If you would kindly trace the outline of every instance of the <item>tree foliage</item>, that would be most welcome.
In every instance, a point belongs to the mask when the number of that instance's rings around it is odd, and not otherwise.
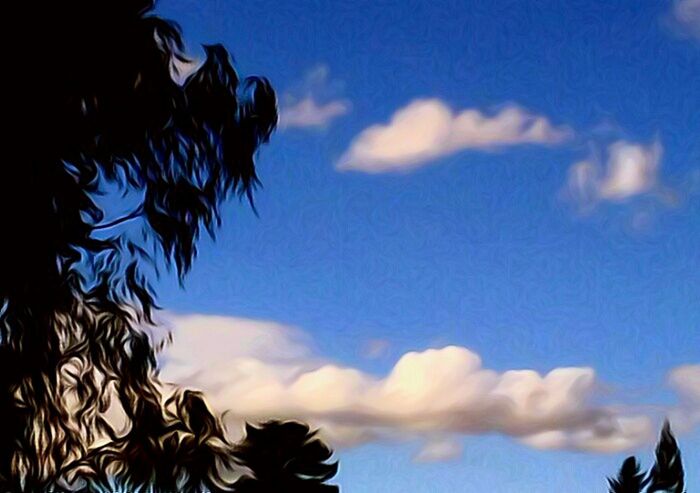
[[[68,2],[20,2],[21,12],[13,18],[19,33],[10,60],[5,159],[0,172],[3,235],[0,241],[0,436],[0,491],[44,491],[66,487],[65,480],[76,479],[76,488],[99,488],[121,474],[131,486],[150,484],[153,491],[215,491],[227,487],[219,471],[229,463],[222,427],[196,392],[178,392],[166,398],[158,381],[154,348],[144,328],[153,323],[152,312],[156,304],[142,267],[161,257],[183,277],[196,254],[196,242],[202,230],[213,234],[220,221],[220,205],[233,194],[251,197],[257,182],[254,160],[258,147],[269,139],[277,121],[276,98],[268,80],[257,76],[240,80],[222,45],[205,46],[206,60],[180,82],[177,71],[187,62],[179,26],[153,14],[153,0],[75,0]],[[134,209],[113,219],[97,199],[110,187],[137,199]],[[115,406],[122,409],[127,425],[118,431],[105,416]],[[133,234],[132,222],[140,226],[140,234]],[[157,246],[160,256],[147,246]]]
[[[308,425],[296,422],[269,421],[258,427],[246,425],[246,438],[238,446],[234,454],[238,463],[248,469],[251,473],[242,476],[236,483],[236,491],[242,493],[271,493],[284,492],[315,493],[333,493],[339,491],[337,486],[324,484],[337,473],[338,463],[327,463],[333,452],[320,440],[316,437],[317,431],[311,431]]]

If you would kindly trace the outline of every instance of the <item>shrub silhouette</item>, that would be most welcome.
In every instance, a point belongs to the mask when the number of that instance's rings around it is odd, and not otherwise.
[[[684,484],[684,472],[681,459],[681,454],[676,440],[671,430],[669,422],[665,420],[655,452],[656,459],[655,463],[647,474],[642,473],[635,457],[628,457],[624,462],[616,478],[608,478],[610,493],[640,493],[644,490],[647,493],[659,492],[670,493],[685,493]]]
[[[617,478],[611,478],[608,480],[610,493],[637,493],[641,492],[645,484],[648,482],[645,478],[645,474],[641,472],[640,466],[636,458],[632,456],[627,458],[624,462],[618,474]]]
[[[656,448],[656,459],[654,465],[649,473],[649,485],[647,489],[647,493],[657,492],[680,493],[684,493],[684,472],[682,464],[681,455],[677,442],[671,431],[670,425],[667,420],[663,426],[659,442]]]
[[[156,374],[155,349],[144,329],[151,324],[156,302],[143,267],[157,269],[160,256],[183,277],[196,254],[196,242],[202,230],[213,234],[220,221],[220,204],[234,194],[251,197],[257,182],[254,159],[257,148],[267,141],[277,122],[276,97],[266,78],[239,79],[226,50],[220,45],[206,46],[203,65],[177,83],[179,68],[188,63],[178,25],[153,15],[153,0],[74,0],[61,2],[16,2],[12,19],[21,37],[9,48],[5,161],[0,170],[2,221],[0,248],[0,477],[0,491],[44,492],[69,488],[63,480],[80,479],[76,487],[86,491],[106,485],[121,477],[132,492],[147,484],[150,491],[193,491],[225,488],[218,471],[231,462],[221,427],[197,393],[179,392],[166,400]],[[98,195],[111,188],[136,201],[132,210],[116,217],[97,202]],[[104,416],[113,404],[122,408],[128,425],[120,432]]]
[[[339,491],[338,487],[324,484],[337,473],[338,463],[327,463],[333,453],[316,435],[317,431],[311,431],[308,425],[296,422],[269,421],[257,427],[246,425],[246,436],[234,452],[237,462],[250,470],[251,474],[242,476],[235,484],[237,493],[274,493],[288,492],[311,493],[333,493]]]

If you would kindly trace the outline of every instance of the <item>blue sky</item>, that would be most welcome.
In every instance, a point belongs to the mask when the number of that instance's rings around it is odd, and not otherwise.
[[[669,371],[700,362],[700,9],[696,0],[681,2],[472,2],[464,1],[246,2],[162,0],[158,12],[180,23],[194,55],[199,43],[223,42],[232,52],[242,75],[266,74],[279,92],[283,125],[259,155],[259,174],[265,187],[256,196],[258,219],[245,204],[232,203],[216,242],[205,240],[183,291],[168,277],[157,286],[162,304],[170,312],[227,316],[234,329],[242,320],[275,322],[281,335],[272,345],[295,341],[286,330],[302,332],[303,348],[287,358],[317,359],[382,380],[405,353],[455,345],[480,356],[484,367],[499,373],[525,368],[544,374],[558,367],[594,368],[597,382],[590,399],[623,408],[619,415],[677,416],[686,464],[700,463],[700,389],[686,384],[684,394],[669,382]],[[428,435],[398,426],[354,446],[339,445],[340,482],[345,492],[512,491],[604,491],[604,477],[614,473],[625,456],[637,452],[645,465],[651,461],[653,443],[636,444],[630,450],[602,453],[575,446],[532,447],[503,429],[482,433],[437,427]],[[415,459],[428,443],[444,444],[446,460],[425,463]],[[690,466],[688,489],[700,489],[700,471]]]

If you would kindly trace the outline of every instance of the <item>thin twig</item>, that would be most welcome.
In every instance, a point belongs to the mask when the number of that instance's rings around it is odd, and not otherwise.
[[[144,207],[142,203],[138,208],[133,211],[125,216],[119,218],[107,223],[95,225],[92,230],[97,230],[108,229],[143,215],[144,211]]]

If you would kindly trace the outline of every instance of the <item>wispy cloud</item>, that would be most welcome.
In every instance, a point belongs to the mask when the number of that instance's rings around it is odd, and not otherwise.
[[[600,383],[592,367],[556,367],[544,375],[528,369],[497,372],[484,366],[479,355],[465,347],[451,346],[404,354],[385,375],[373,375],[356,368],[340,365],[319,356],[311,347],[311,341],[299,330],[275,323],[227,317],[179,316],[170,319],[174,326],[174,344],[165,355],[163,374],[165,379],[204,390],[218,410],[227,412],[234,429],[244,421],[274,418],[301,419],[320,427],[334,446],[350,446],[369,442],[413,438],[424,439],[425,446],[414,459],[424,461],[452,457],[457,451],[456,439],[462,435],[499,432],[528,446],[545,449],[565,449],[595,452],[618,452],[653,441],[655,433],[654,417],[613,403],[601,403]],[[687,385],[686,378],[677,377],[674,384],[684,397],[681,417],[696,416],[700,409],[695,387]]]
[[[389,341],[382,339],[369,339],[364,345],[362,349],[362,354],[365,358],[370,359],[377,359],[382,357],[386,355],[389,350],[391,345]]]
[[[320,104],[311,97],[307,97],[289,106],[283,108],[281,112],[280,123],[282,127],[298,127],[296,128],[310,127],[321,128],[326,126],[335,119],[347,113],[350,107],[346,101],[332,101],[324,104]]]
[[[338,163],[338,169],[375,173],[405,170],[422,166],[437,158],[468,149],[496,150],[511,146],[526,144],[551,145],[561,143],[570,137],[572,132],[568,127],[553,125],[546,117],[533,114],[514,104],[507,105],[494,114],[488,114],[476,109],[468,109],[456,112],[440,99],[417,99],[395,112],[388,123],[374,125],[362,131],[353,141]]]
[[[284,94],[280,111],[280,128],[295,128],[320,129],[325,128],[338,118],[348,113],[352,107],[347,99],[338,99],[337,94],[340,90],[339,84],[329,80],[329,68],[324,65],[319,65],[307,73],[302,82]]]
[[[654,193],[663,198],[671,194],[670,190],[663,186],[659,177],[663,148],[658,140],[648,145],[619,140],[607,146],[603,157],[593,154],[587,158],[573,164],[569,169],[567,181],[563,191],[565,196],[574,203],[583,211],[590,211],[603,201],[621,202],[637,196]]]
[[[678,34],[694,37],[700,39],[700,0],[675,0],[669,16],[669,20],[672,26]]]
[[[674,425],[681,431],[687,431],[699,425],[700,425],[700,364],[691,364],[677,367],[670,372],[668,376],[668,385],[675,390],[680,397],[680,404],[673,410],[672,415]]]
[[[413,457],[414,462],[419,463],[443,462],[455,459],[461,456],[463,451],[463,445],[455,439],[447,438],[433,440],[426,442],[420,450]]]

